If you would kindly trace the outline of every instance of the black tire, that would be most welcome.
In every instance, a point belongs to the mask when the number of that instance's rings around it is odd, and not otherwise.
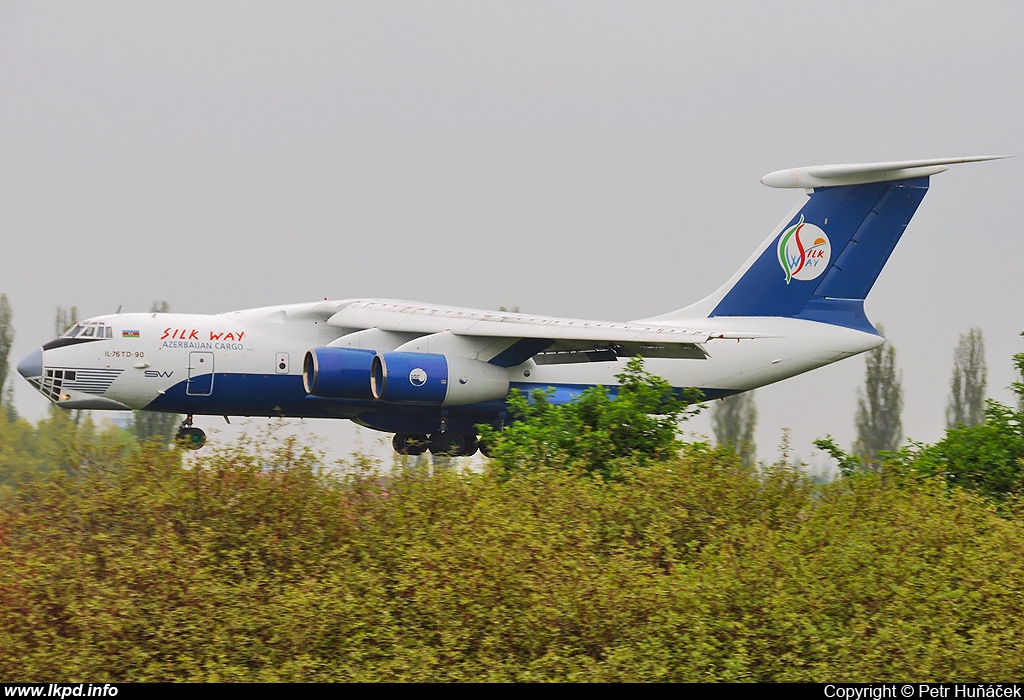
[[[392,440],[394,450],[399,454],[413,456],[417,456],[424,453],[430,443],[429,439],[426,435],[418,434],[396,433]]]
[[[460,455],[466,446],[466,440],[465,436],[459,433],[449,431],[442,433],[435,433],[431,438],[429,449],[433,455],[448,455],[453,456]]]
[[[186,449],[193,450],[197,450],[203,447],[206,443],[207,437],[204,431],[198,428],[192,427],[180,429],[176,437],[179,444]]]
[[[406,454],[413,456],[418,456],[424,454],[427,450],[430,444],[430,438],[425,434],[409,434],[407,440]]]
[[[476,435],[466,435],[466,444],[459,453],[459,456],[472,456],[479,450],[479,441]]]

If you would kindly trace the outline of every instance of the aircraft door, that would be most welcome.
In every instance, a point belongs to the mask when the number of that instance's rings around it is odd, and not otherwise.
[[[214,374],[214,353],[210,352],[189,352],[188,375],[186,386],[186,394],[196,396],[207,396],[212,394]]]

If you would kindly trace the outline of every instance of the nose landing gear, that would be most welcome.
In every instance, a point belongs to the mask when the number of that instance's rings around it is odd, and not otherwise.
[[[176,435],[176,441],[183,447],[190,450],[197,450],[203,447],[206,443],[207,438],[205,432],[201,429],[193,427],[193,415],[188,415],[184,421],[180,425]]]

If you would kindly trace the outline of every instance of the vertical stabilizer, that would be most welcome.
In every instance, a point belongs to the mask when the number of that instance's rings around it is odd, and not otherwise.
[[[862,311],[864,301],[928,190],[930,176],[946,170],[949,164],[1001,158],[1006,156],[981,156],[977,157],[853,165],[818,166],[773,172],[761,179],[764,184],[775,187],[804,187],[810,191],[808,200],[788,217],[725,286],[697,304],[656,319],[666,321],[685,318],[751,316],[800,318],[876,332]]]

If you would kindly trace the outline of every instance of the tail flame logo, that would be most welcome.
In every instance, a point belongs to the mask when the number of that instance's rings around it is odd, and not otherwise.
[[[831,254],[831,247],[828,237],[822,229],[812,224],[806,223],[802,214],[799,221],[784,232],[779,240],[777,251],[779,262],[784,272],[787,286],[793,279],[806,281],[815,279],[827,269]]]

